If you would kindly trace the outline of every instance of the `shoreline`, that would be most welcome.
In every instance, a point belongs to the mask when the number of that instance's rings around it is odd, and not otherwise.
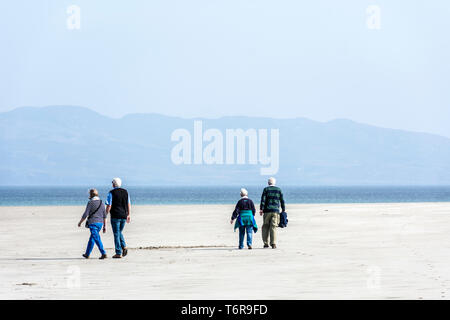
[[[322,206],[327,205],[377,205],[390,204],[394,205],[409,204],[450,204],[450,200],[448,201],[418,201],[390,202],[331,202],[297,203],[287,203],[285,207],[289,207],[291,205],[295,206],[308,205],[318,205]],[[190,203],[154,204],[132,204],[132,208],[134,207],[157,206],[191,206],[225,206],[230,205],[234,206],[238,199],[237,197],[235,203],[214,203],[196,204]],[[85,204],[59,204],[51,205],[47,204],[39,205],[0,205],[0,209],[3,208],[12,208],[35,207],[46,207],[50,208],[65,207],[85,207],[88,201],[87,199]],[[258,212],[259,202],[255,202],[255,206]]]

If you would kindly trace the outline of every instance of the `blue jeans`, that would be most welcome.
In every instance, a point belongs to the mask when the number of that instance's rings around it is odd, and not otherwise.
[[[106,252],[105,250],[104,250],[100,235],[100,232],[102,228],[103,224],[101,223],[93,223],[88,225],[89,228],[91,233],[86,250],[86,255],[89,256],[92,251],[94,247],[94,244],[96,244],[100,251],[102,255],[107,253]]]
[[[254,226],[240,226],[239,229],[239,247],[241,250],[244,246],[244,241],[245,233],[247,233],[247,246],[251,246],[252,245],[253,227]]]
[[[126,245],[122,232],[124,228],[127,219],[123,219],[111,218],[111,224],[114,235],[115,250],[116,254],[121,255],[122,253],[122,249],[126,247]]]

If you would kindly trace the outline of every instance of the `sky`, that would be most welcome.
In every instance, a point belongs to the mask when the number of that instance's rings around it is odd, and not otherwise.
[[[112,117],[120,117],[129,113],[155,113],[185,117],[217,117],[231,115],[242,115],[281,118],[305,117],[320,121],[344,118],[378,126],[433,133],[450,137],[450,36],[450,2],[446,0],[415,1],[347,0],[338,1],[258,0],[131,0],[127,1],[79,0],[40,1],[18,0],[0,2],[0,87],[0,113],[22,106],[71,105],[83,106]],[[80,28],[70,29],[67,24],[72,15],[67,10],[73,4],[80,8]],[[378,29],[371,28],[367,23],[374,15],[366,10],[375,4],[379,10]]]

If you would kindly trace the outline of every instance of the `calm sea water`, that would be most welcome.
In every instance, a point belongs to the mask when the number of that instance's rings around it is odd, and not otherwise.
[[[282,186],[285,197],[287,203],[370,203],[393,202],[450,202],[450,186],[437,186],[367,187],[334,187],[302,187]],[[126,187],[130,194],[132,204],[234,204],[239,198],[239,187],[193,187]],[[0,187],[0,206],[30,206],[53,205],[85,205],[88,199],[88,187]],[[255,202],[259,202],[263,187],[248,186],[249,195]],[[105,199],[110,187],[98,188],[101,198]]]

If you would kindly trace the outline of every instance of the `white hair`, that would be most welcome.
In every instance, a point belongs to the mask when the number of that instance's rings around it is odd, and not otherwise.
[[[248,196],[248,192],[245,188],[241,188],[240,191],[240,193],[241,197]]]
[[[268,184],[271,185],[275,185],[276,183],[276,179],[274,177],[270,177],[268,180]]]
[[[121,187],[122,183],[122,180],[119,178],[117,177],[113,179],[112,182],[113,186],[116,187]]]

